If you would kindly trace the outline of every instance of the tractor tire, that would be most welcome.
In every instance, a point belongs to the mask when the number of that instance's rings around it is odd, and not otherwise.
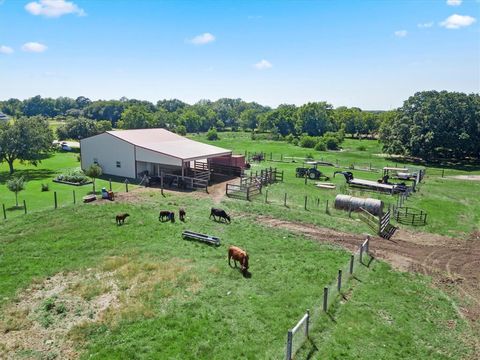
[[[314,172],[309,172],[308,177],[312,180],[318,179],[318,174]]]

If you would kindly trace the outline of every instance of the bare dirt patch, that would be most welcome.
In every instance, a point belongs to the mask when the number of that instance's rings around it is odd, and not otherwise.
[[[480,175],[458,175],[454,176],[449,176],[448,178],[458,179],[463,180],[476,181],[480,181]]]
[[[374,256],[385,260],[398,270],[419,272],[433,276],[435,282],[443,287],[452,285],[466,300],[467,305],[462,310],[463,314],[474,322],[478,322],[480,318],[480,241],[475,240],[479,235],[474,232],[469,240],[456,239],[448,237],[423,233],[415,233],[403,230],[395,234],[391,241],[377,237],[371,237],[370,249]],[[262,224],[272,227],[282,228],[306,235],[320,241],[340,245],[352,251],[356,250],[366,236],[341,232],[304,223],[287,221],[264,216],[260,216],[256,219]]]
[[[150,308],[147,299],[152,296],[154,288],[162,285],[165,289],[162,303],[166,306],[176,294],[176,279],[183,275],[189,267],[184,260],[175,259],[162,263],[149,263],[132,261],[127,257],[109,257],[99,268],[89,269],[79,272],[59,273],[54,276],[35,283],[17,295],[15,301],[3,308],[0,317],[0,359],[39,358],[76,359],[79,355],[79,346],[83,342],[81,328],[101,322],[113,326],[121,319],[131,319],[151,317],[158,311],[162,311],[162,307],[154,309]],[[203,286],[193,274],[186,277],[187,293],[197,293]]]

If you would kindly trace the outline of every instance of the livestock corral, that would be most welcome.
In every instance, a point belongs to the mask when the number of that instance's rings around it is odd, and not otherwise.
[[[114,200],[43,208],[28,213],[9,211],[7,220],[0,220],[0,358],[115,359],[121,358],[244,359],[284,359],[288,354],[288,333],[301,318],[309,321],[308,338],[294,344],[294,358],[341,359],[463,359],[474,358],[479,351],[477,323],[480,317],[479,261],[479,201],[471,196],[480,183],[451,177],[474,174],[469,169],[440,171],[433,167],[408,164],[399,165],[377,154],[380,148],[376,141],[362,141],[368,148],[364,153],[355,150],[358,141],[347,140],[343,152],[315,152],[313,158],[331,186],[317,187],[318,179],[295,176],[299,167],[308,168],[309,150],[273,141],[252,141],[241,134],[229,139],[225,133],[225,144],[241,155],[247,148],[259,154],[242,177],[209,187],[209,192],[181,192],[132,186],[127,194],[119,182]],[[384,168],[426,169],[412,191],[387,192],[350,186],[345,176],[334,176],[335,171],[350,172],[356,178],[384,184],[404,182],[408,188],[413,182],[403,179],[385,179]],[[423,225],[397,221],[406,208],[428,214]],[[227,184],[261,187],[246,197],[228,197]],[[377,235],[389,212],[388,222],[396,230],[389,240]],[[348,196],[348,207],[335,207],[337,194]],[[50,176],[58,170],[41,166],[37,169]],[[26,188],[24,197],[38,197],[37,190]],[[331,290],[325,309],[325,288]],[[47,181],[39,175],[31,184]],[[3,204],[11,194],[0,193]],[[369,233],[368,249],[361,247]],[[380,200],[359,202],[351,198]],[[451,206],[458,201],[464,208]],[[233,245],[241,251],[228,250]]]

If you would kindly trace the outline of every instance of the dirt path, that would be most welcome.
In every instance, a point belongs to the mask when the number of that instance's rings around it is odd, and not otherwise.
[[[370,249],[374,256],[387,261],[395,268],[404,271],[418,272],[433,276],[435,283],[444,289],[453,285],[465,299],[465,306],[461,308],[463,314],[474,322],[480,321],[480,233],[474,233],[469,240],[460,240],[433,234],[419,233],[413,233],[401,230],[390,240],[386,240],[379,237],[372,237],[370,245]],[[357,249],[366,236],[346,233],[309,224],[287,221],[264,216],[259,216],[257,221],[267,226],[287,229],[291,231],[303,234],[323,242],[338,244],[352,251]]]

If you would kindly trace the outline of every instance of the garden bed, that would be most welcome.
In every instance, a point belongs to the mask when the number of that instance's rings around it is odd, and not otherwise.
[[[72,182],[61,180],[53,179],[52,181],[56,183],[66,184],[68,185],[79,186],[88,185],[93,183],[92,181],[88,181],[83,183],[78,183]]]

